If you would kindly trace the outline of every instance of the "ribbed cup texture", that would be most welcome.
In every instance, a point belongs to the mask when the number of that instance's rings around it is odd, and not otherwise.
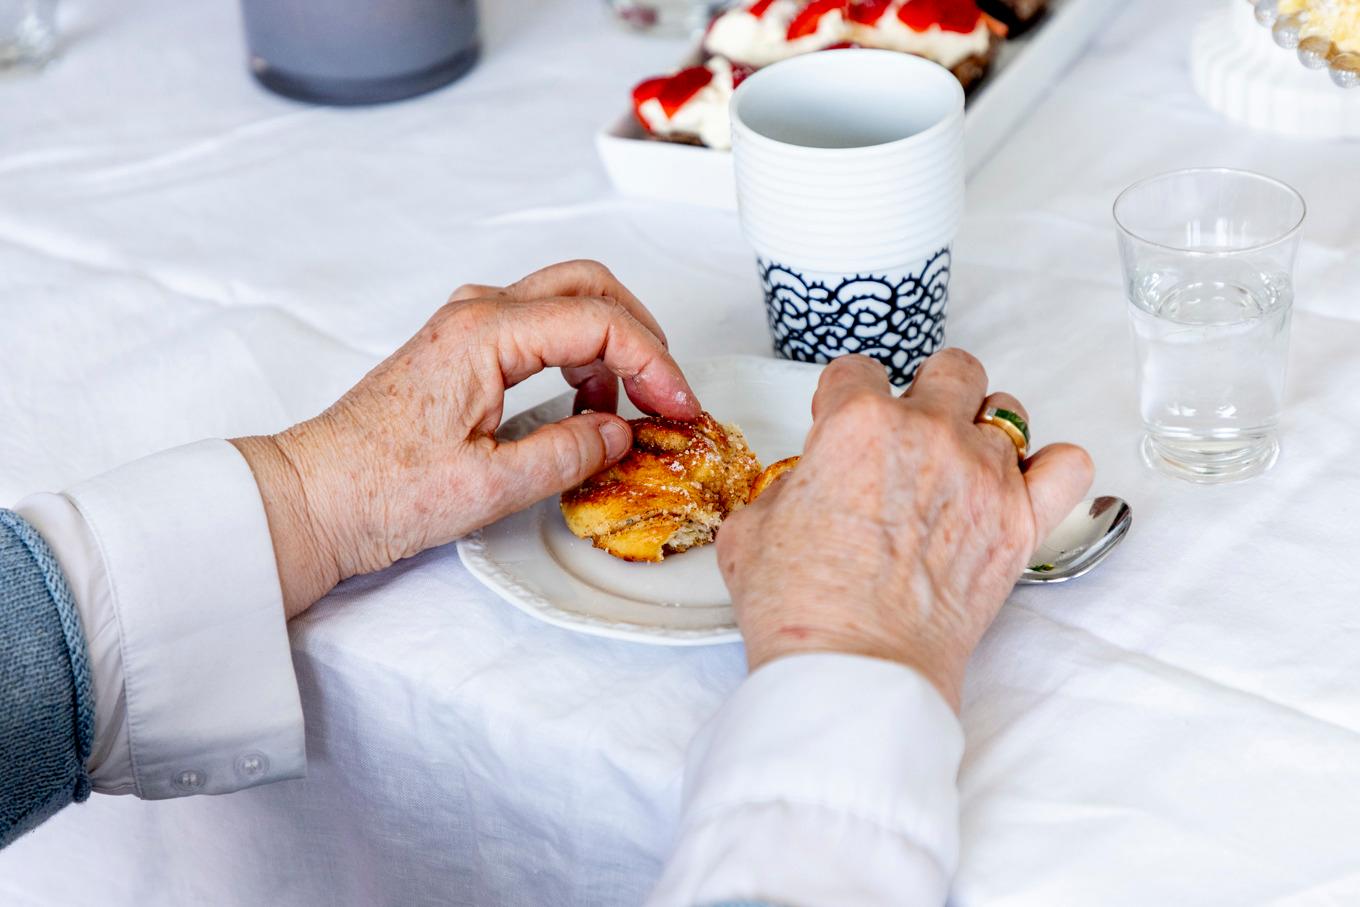
[[[833,51],[814,63],[798,57],[766,68],[742,85],[732,107],[737,200],[744,233],[761,257],[819,271],[870,271],[901,266],[951,244],[963,214],[964,186],[962,93],[949,71],[906,55],[869,51]],[[856,102],[844,111],[835,107],[838,87],[854,85]],[[859,147],[835,147],[858,135],[881,136],[887,140]],[[807,136],[809,144],[797,144],[773,136]],[[846,115],[860,116],[871,122],[843,122]],[[817,104],[825,105],[824,125]]]

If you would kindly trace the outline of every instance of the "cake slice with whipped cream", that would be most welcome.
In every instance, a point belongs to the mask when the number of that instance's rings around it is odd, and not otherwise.
[[[830,48],[847,42],[847,0],[748,0],[717,16],[705,36],[703,46],[706,53],[758,68],[801,54]]]
[[[998,21],[983,13],[974,0],[852,0],[848,5],[848,39],[859,46],[899,51],[927,58],[951,70],[967,90],[985,75],[1006,28]]]
[[[975,0],[746,0],[716,17],[704,38],[703,50],[708,59],[671,75],[645,80],[633,90],[634,115],[650,135],[656,138],[723,149],[730,147],[729,103],[737,85],[755,69],[801,54],[844,47],[880,48],[921,56],[949,68],[968,90],[984,76],[1006,27],[981,11]]]
[[[729,105],[736,86],[754,70],[748,66],[733,63],[720,56],[713,56],[700,66],[689,67],[672,75],[648,79],[633,89],[633,107],[636,118],[651,135],[667,140],[724,149],[731,147]]]
[[[972,64],[964,67],[965,88],[980,76],[1004,27],[983,13],[974,0],[750,0],[716,17],[704,40],[704,52],[758,68],[799,54],[841,46],[861,46],[894,50],[922,56],[954,70],[967,60]]]

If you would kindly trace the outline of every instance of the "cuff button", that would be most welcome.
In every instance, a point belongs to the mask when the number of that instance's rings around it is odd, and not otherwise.
[[[192,793],[201,790],[206,782],[206,774],[196,770],[183,770],[174,777],[173,783],[176,788],[184,792]]]
[[[240,755],[235,762],[235,769],[238,776],[247,781],[254,781],[259,780],[267,774],[269,767],[269,760],[264,754],[252,751]]]

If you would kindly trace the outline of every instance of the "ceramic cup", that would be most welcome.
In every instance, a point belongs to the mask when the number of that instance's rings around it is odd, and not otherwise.
[[[797,361],[824,362],[842,354],[861,353],[882,361],[895,384],[908,384],[920,363],[943,344],[950,271],[950,249],[962,216],[964,199],[963,92],[957,79],[941,66],[913,56],[882,50],[846,49],[799,56],[762,69],[742,82],[732,101],[733,145],[738,204],[743,231],[755,250],[776,354]]]

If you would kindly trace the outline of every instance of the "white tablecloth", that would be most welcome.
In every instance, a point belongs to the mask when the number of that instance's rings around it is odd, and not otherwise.
[[[1083,442],[1099,464],[1097,487],[1134,503],[1135,531],[1098,573],[1065,587],[1018,590],[973,661],[964,703],[963,860],[954,891],[958,905],[1345,904],[1360,902],[1360,627],[1353,576],[1360,553],[1360,145],[1297,142],[1249,132],[1210,114],[1189,88],[1187,35],[1210,1],[1141,0],[1118,19],[974,180],[956,261],[949,339],[982,355],[996,384],[1028,401],[1040,436]],[[617,33],[593,0],[486,0],[486,61],[457,86],[413,102],[366,110],[316,110],[267,95],[247,79],[234,4],[91,0],[65,4],[66,54],[42,75],[0,78],[0,502],[74,481],[133,457],[195,438],[267,431],[314,413],[411,332],[461,281],[505,282],[545,262],[583,255],[604,260],[660,315],[680,356],[768,350],[754,267],[731,214],[625,200],[613,195],[593,152],[592,132],[618,115],[631,82],[679,57],[681,46]],[[534,622],[477,585],[449,547],[341,587],[291,628],[308,725],[310,777],[234,796],[151,803],[97,796],[0,854],[0,902],[8,904],[393,904],[620,905],[638,903],[657,873],[671,837],[686,742],[743,676],[741,648],[663,649],[578,636]],[[1207,162],[1257,168],[1298,185],[1313,206],[1302,249],[1283,455],[1275,472],[1251,484],[1206,490],[1153,476],[1138,463],[1132,368],[1108,206],[1119,188],[1150,172]],[[560,379],[545,376],[514,392],[512,410],[554,392]]]

